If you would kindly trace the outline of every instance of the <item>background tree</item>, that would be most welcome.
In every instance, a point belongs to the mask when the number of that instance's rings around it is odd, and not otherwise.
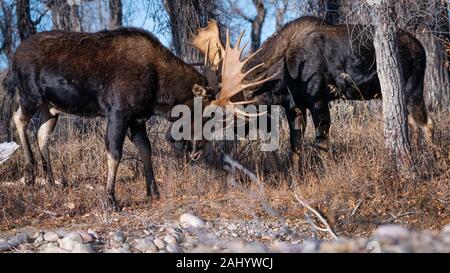
[[[48,8],[50,9],[51,13],[53,29],[72,31],[81,31],[82,29],[81,21],[79,13],[79,7],[82,1],[78,0],[48,0],[44,1]]]
[[[265,4],[263,0],[251,0],[256,10],[256,13],[254,17],[248,16],[235,1],[231,2],[231,12],[233,12],[251,24],[251,34],[250,41],[251,47],[250,46],[251,53],[255,51],[260,47],[261,43],[262,29],[266,18],[267,10]],[[281,21],[281,18],[277,19]]]
[[[0,49],[1,53],[5,56],[8,63],[10,63],[13,54],[14,46],[14,19],[13,8],[14,10],[13,4],[8,4],[1,0],[0,5],[2,15],[0,18],[0,28],[1,34]]]
[[[36,33],[36,26],[35,28],[36,23],[32,21],[31,17],[30,8],[30,1],[28,0],[17,0],[16,2],[17,24],[20,40],[23,41],[25,40]]]
[[[372,20],[375,26],[374,41],[374,45],[376,53],[377,71],[379,76],[383,99],[383,107],[384,127],[385,143],[396,165],[397,170],[402,172],[409,171],[410,165],[410,156],[406,108],[405,106],[404,85],[402,73],[399,61],[397,37],[396,30],[397,30],[396,19],[395,2],[390,0],[372,0],[368,1],[373,10]]]
[[[276,12],[276,31],[280,30],[284,25],[284,22],[286,14],[289,4],[290,1],[288,0],[283,0],[281,1],[275,0],[275,4],[277,5]],[[276,3],[279,2],[281,3]]]
[[[215,19],[216,4],[215,1],[205,0],[197,0],[175,1],[164,0],[164,6],[169,16],[172,35],[172,45],[177,55],[181,57],[188,62],[198,62],[200,58],[198,51],[188,44],[191,39],[192,35],[196,33],[196,29],[206,26],[208,19]]]
[[[110,22],[109,20],[109,29],[114,29],[120,27],[123,23],[122,24],[123,18],[122,20],[123,15],[122,0],[109,0]]]
[[[8,63],[11,63],[14,47],[14,25],[13,4],[9,5],[3,1],[0,4],[2,15],[0,19],[0,27],[1,35],[0,48],[0,52],[5,56]],[[2,97],[0,93],[0,142],[5,140],[10,141],[11,137],[10,120],[13,103],[14,93],[16,91],[4,85],[4,92]],[[0,78],[2,81],[6,73],[5,71]]]
[[[428,109],[432,112],[437,112],[443,110],[450,110],[450,78],[449,70],[445,63],[450,59],[446,50],[446,45],[449,41],[449,25],[448,2],[440,0],[416,0],[408,4],[403,0],[403,5],[398,5],[401,27],[415,34],[425,48],[427,56],[427,65],[425,77],[425,95]]]

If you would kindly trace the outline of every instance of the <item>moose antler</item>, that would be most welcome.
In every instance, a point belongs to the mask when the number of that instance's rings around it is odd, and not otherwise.
[[[209,59],[205,57],[204,63],[203,66],[203,73],[207,80],[210,87],[214,88],[214,94],[217,94],[219,91],[219,83],[220,77],[219,73],[218,66],[213,64]],[[210,50],[209,42],[206,51],[206,57],[207,55],[208,57]],[[216,54],[212,57],[215,58]]]
[[[202,28],[198,29],[196,34],[192,42],[192,45],[202,52],[205,57],[214,67],[218,68],[223,53],[225,49],[223,44],[220,38],[220,32],[218,24],[215,20],[209,20],[206,28]]]
[[[227,29],[226,38],[226,46],[222,60],[222,83],[221,90],[217,99],[211,102],[212,105],[216,105],[224,107],[231,106],[231,111],[249,117],[254,117],[255,115],[246,113],[235,107],[237,105],[242,105],[254,103],[256,100],[246,101],[232,102],[231,98],[246,89],[257,86],[271,80],[277,76],[276,74],[270,77],[259,79],[253,82],[243,83],[244,79],[252,72],[264,65],[264,63],[259,64],[250,69],[246,72],[242,73],[243,67],[257,54],[259,50],[249,56],[242,61],[241,58],[242,53],[248,43],[247,41],[242,48],[241,46],[241,42],[244,32],[241,33],[238,39],[236,46],[233,48],[230,41],[230,34]]]

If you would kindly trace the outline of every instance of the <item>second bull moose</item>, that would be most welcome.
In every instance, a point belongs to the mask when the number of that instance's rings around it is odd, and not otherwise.
[[[105,140],[108,166],[107,195],[110,206],[116,206],[114,190],[117,170],[121,159],[123,145],[128,129],[130,138],[138,150],[144,164],[147,187],[147,195],[151,198],[158,198],[159,194],[154,177],[151,158],[151,147],[146,131],[145,121],[152,115],[160,115],[170,119],[170,112],[175,105],[187,105],[191,110],[194,106],[194,96],[201,96],[205,105],[212,104],[223,106],[231,103],[227,98],[243,90],[232,89],[221,90],[218,100],[210,101],[212,87],[218,91],[218,86],[210,86],[213,79],[203,75],[177,57],[167,49],[151,34],[143,30],[132,28],[124,28],[115,30],[92,33],[53,31],[38,33],[22,43],[15,53],[11,70],[6,79],[11,88],[18,87],[20,96],[19,108],[14,115],[14,119],[25,156],[25,180],[27,184],[34,184],[36,163],[32,153],[26,130],[28,123],[36,112],[40,112],[40,121],[37,133],[37,140],[47,183],[53,185],[53,177],[47,145],[47,138],[54,128],[60,113],[66,113],[89,117],[103,116],[107,125]],[[190,143],[190,156],[194,161],[205,155],[209,149],[208,143],[203,140],[185,141]],[[221,80],[224,86],[233,86],[234,80],[224,74]],[[265,80],[257,80],[252,86],[265,82]]]
[[[329,25],[322,20],[314,17],[302,17],[289,23],[267,40],[243,68],[243,72],[248,71],[257,65],[263,64],[245,78],[250,82],[262,76],[275,78],[255,88],[249,88],[243,92],[245,99],[261,104],[281,104],[285,108],[290,130],[290,140],[293,153],[292,160],[293,166],[299,166],[299,153],[306,124],[306,109],[310,111],[315,126],[316,144],[319,150],[325,151],[329,150],[328,139],[330,124],[329,102],[336,99],[363,100],[381,98],[381,89],[378,77],[374,46],[369,27],[358,25]],[[425,50],[418,40],[405,31],[398,30],[398,44],[400,61],[405,87],[405,93],[409,124],[414,132],[422,131],[428,143],[433,141],[433,121],[428,115],[425,107],[423,93],[426,62]],[[225,49],[216,23],[212,20],[206,28],[199,30],[192,42],[213,63],[219,63]]]

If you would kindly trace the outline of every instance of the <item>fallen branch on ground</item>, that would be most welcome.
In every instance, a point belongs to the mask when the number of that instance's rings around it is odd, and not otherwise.
[[[324,232],[328,232],[334,239],[338,239],[338,237],[333,231],[330,226],[325,219],[321,216],[319,212],[318,212],[307,204],[307,203],[300,199],[296,193],[295,197],[299,203],[313,213],[322,223],[325,227],[326,228],[322,228],[316,225],[309,216],[308,213],[304,212],[305,216],[312,227],[316,230]]]

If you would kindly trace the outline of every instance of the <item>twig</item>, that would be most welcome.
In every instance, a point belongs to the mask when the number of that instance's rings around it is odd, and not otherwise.
[[[391,214],[392,217],[388,219],[383,221],[382,224],[387,224],[393,222],[395,222],[399,218],[412,215],[421,213],[422,212],[411,211],[413,212],[400,213],[396,215]]]
[[[318,226],[314,224],[307,213],[305,213],[305,215],[308,221],[312,226],[315,229],[319,231],[326,232],[328,232],[333,238],[337,240],[339,238],[338,237],[333,231],[330,226],[325,219],[321,216],[319,212],[318,212],[307,204],[307,203],[300,199],[296,193],[295,195],[294,195],[298,202],[305,207],[310,211],[321,221],[324,226],[325,224],[325,228],[318,227]]]
[[[349,217],[350,218],[354,216],[356,212],[359,208],[361,205],[363,201],[361,199],[353,210]]]

